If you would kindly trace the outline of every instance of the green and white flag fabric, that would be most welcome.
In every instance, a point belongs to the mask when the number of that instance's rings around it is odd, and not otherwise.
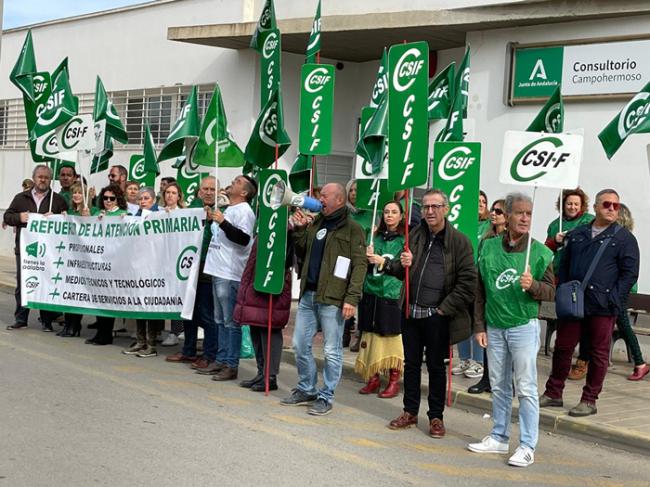
[[[289,182],[292,190],[296,193],[301,193],[309,190],[310,188],[312,164],[312,157],[304,154],[298,154],[292,166],[289,176]],[[314,186],[318,186],[317,179],[317,174],[315,171],[314,176]],[[316,166],[314,163],[313,168],[316,172]]]
[[[178,157],[182,155],[186,146],[188,150],[192,148],[198,139],[200,126],[197,99],[197,87],[193,86],[192,90],[162,148],[158,156],[158,162],[169,159]]]
[[[314,20],[312,26],[306,51],[306,58],[305,63],[307,64],[316,63],[317,55],[320,51],[321,43],[321,0],[319,0]]]
[[[262,52],[263,42],[261,34],[270,30],[278,28],[277,27],[273,0],[266,0],[266,2],[259,19],[254,33],[251,40],[250,47],[260,53]]]
[[[530,132],[561,133],[563,132],[564,120],[564,108],[560,85],[558,85],[553,93],[542,109],[530,125],[526,130]]]
[[[92,161],[90,169],[91,174],[102,172],[108,169],[109,161],[113,154],[114,149],[112,140],[110,136],[106,136],[104,140],[104,150],[101,152],[94,155]]]
[[[32,82],[32,76],[37,70],[31,30],[28,30],[19,56],[10,74],[9,79],[29,100],[34,101],[34,88]]]
[[[469,95],[470,69],[470,50],[468,46],[462,61],[456,74],[454,86],[455,92],[453,96],[460,95],[460,106],[462,110],[462,117],[467,118],[467,110]]]
[[[140,188],[145,187],[149,187],[154,188],[156,178],[156,174],[152,172],[145,172],[145,159],[143,155],[139,154],[133,154],[130,159],[128,180],[138,183]]]
[[[650,81],[645,87],[630,100],[621,111],[600,133],[598,137],[606,153],[609,160],[612,157],[630,135],[641,133],[650,133]]]
[[[455,94],[452,106],[444,128],[440,132],[436,140],[438,142],[462,142],[464,139],[463,114],[462,116],[463,104],[463,96],[458,90]]]
[[[119,117],[117,110],[108,96],[103,84],[99,76],[97,76],[96,83],[95,98],[93,114],[93,118],[95,122],[102,120],[106,120],[106,135],[111,137],[124,144],[128,143],[128,138],[126,130]]]
[[[289,148],[291,141],[284,127],[282,102],[282,98],[279,90],[275,90],[271,97],[260,113],[257,120],[252,133],[245,150],[245,160],[252,165],[262,168],[267,168],[275,161],[276,149],[276,145],[278,145],[278,159]]]
[[[377,74],[375,83],[372,90],[372,95],[370,103],[370,107],[378,107],[385,95],[388,85],[388,56],[386,48],[384,48]]]
[[[191,205],[196,197],[196,193],[199,188],[201,180],[206,177],[211,175],[210,172],[203,171],[201,170],[206,168],[200,166],[194,165],[190,162],[192,158],[190,154],[189,161],[187,157],[179,158],[177,168],[176,181],[184,195],[184,199],[187,205]]]
[[[455,62],[452,62],[437,75],[433,79],[429,84],[428,109],[428,120],[438,120],[448,118],[451,106],[454,96]]]
[[[68,63],[68,58],[65,58],[51,75],[51,94],[42,110],[37,118],[30,137],[35,139],[51,131],[64,124],[77,115],[79,102],[77,97],[73,95],[69,82]]]
[[[379,106],[376,110],[365,129],[362,133],[355,150],[356,154],[372,164],[372,174],[377,174],[381,172],[383,163],[386,155],[386,145],[388,142],[388,108],[387,97],[383,97],[380,102]]]
[[[155,144],[150,128],[148,121],[145,121],[144,150],[143,149],[144,161],[144,172],[149,173],[154,173],[157,177],[160,173],[159,163],[158,165],[157,158],[155,148]]]
[[[218,163],[219,167],[242,167],[245,162],[243,152],[236,143],[228,129],[226,113],[224,108],[219,86],[217,85],[214,90],[212,97],[205,116],[202,123],[198,141],[194,149],[192,160],[196,165],[213,167],[216,165],[215,148],[217,143],[219,152],[218,157]]]

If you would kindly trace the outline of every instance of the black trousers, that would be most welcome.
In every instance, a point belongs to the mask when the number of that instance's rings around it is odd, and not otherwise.
[[[446,369],[444,360],[447,355],[449,346],[449,331],[448,318],[438,315],[420,319],[406,319],[402,327],[402,337],[404,349],[405,364],[404,375],[404,411],[417,416],[419,410],[421,394],[421,368],[424,348],[426,347],[426,364],[429,378],[428,411],[427,416],[431,419],[436,418],[443,419],[446,390]]]
[[[254,349],[257,367],[257,373],[264,376],[266,360],[268,360],[267,353],[267,342],[268,332],[267,328],[255,326],[250,326],[251,341]],[[283,340],[282,329],[278,328],[272,328],[271,335],[270,373],[270,377],[276,377],[279,373],[282,352]]]

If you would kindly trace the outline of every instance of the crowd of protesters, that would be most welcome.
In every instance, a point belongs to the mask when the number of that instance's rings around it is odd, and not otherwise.
[[[618,326],[634,356],[635,368],[629,380],[642,380],[650,370],[643,357],[626,313],[627,298],[638,278],[640,256],[631,216],[613,188],[597,192],[591,215],[588,196],[579,188],[564,191],[556,206],[561,215],[549,225],[546,242],[529,238],[534,202],[524,193],[511,193],[489,205],[486,193],[479,192],[478,248],[448,221],[449,197],[438,189],[427,190],[420,201],[406,209],[404,191],[382,206],[375,220],[371,211],[356,209],[356,184],[329,183],[318,189],[322,210],[317,214],[294,208],[290,216],[283,293],[274,299],[269,329],[268,296],[253,289],[257,242],[255,237],[256,217],[251,205],[258,191],[256,180],[240,174],[222,193],[214,177],[203,178],[190,207],[205,209],[204,233],[193,319],[173,323],[165,344],[176,345],[181,332],[184,337],[181,351],[166,357],[168,363],[187,364],[196,372],[221,382],[238,379],[243,324],[249,326],[257,367],[255,376],[239,384],[254,391],[277,390],[282,344],[282,330],[290,320],[292,268],[298,273],[300,288],[293,339],[298,380],[290,395],[280,401],[285,406],[307,406],[309,415],[328,415],[333,409],[335,391],[342,374],[344,345],[359,352],[354,369],[366,382],[358,393],[388,398],[398,396],[403,375],[403,412],[387,424],[394,431],[418,424],[423,359],[428,372],[428,431],[431,437],[442,438],[446,432],[443,417],[447,387],[447,366],[451,346],[457,343],[460,362],[450,364],[452,374],[481,379],[468,390],[472,393],[493,392],[492,432],[467,448],[476,453],[508,453],[513,394],[519,399],[520,446],[509,459],[509,465],[524,467],[533,463],[538,437],[539,407],[563,407],[562,394],[566,379],[586,379],[581,401],[568,412],[573,416],[597,414],[596,403],[606,375],[613,327]],[[4,224],[18,228],[26,224],[29,213],[87,216],[145,216],[154,211],[174,211],[187,207],[182,189],[173,178],[163,178],[159,193],[127,180],[127,170],[121,166],[110,167],[108,185],[85,198],[86,185],[69,165],[59,169],[60,194],[50,190],[51,169],[38,165],[4,215]],[[557,285],[584,280],[584,317],[564,321],[558,328],[551,372],[542,395],[538,393],[536,356],[540,345],[539,303],[554,300]],[[138,319],[135,340],[123,353],[143,358],[156,356],[163,321]],[[16,231],[16,263],[17,275],[15,323],[7,328],[13,330],[27,327],[29,310],[22,306],[20,292],[20,232]],[[113,343],[114,318],[97,317],[96,335],[85,342],[97,346]],[[66,313],[60,337],[80,336],[82,316]],[[312,349],[313,338],[322,332],[324,360],[321,388]],[[56,313],[40,310],[42,331],[52,331]],[[199,328],[203,331],[203,355],[198,354]],[[579,343],[579,358],[572,367],[572,354]],[[410,230],[408,247],[404,236]]]

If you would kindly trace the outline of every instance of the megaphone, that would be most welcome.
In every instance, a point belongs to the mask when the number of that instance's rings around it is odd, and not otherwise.
[[[282,206],[293,206],[302,208],[315,213],[319,212],[322,208],[322,205],[319,200],[308,196],[296,194],[288,188],[284,181],[280,180],[273,186],[270,197],[270,207],[274,210],[276,210]]]

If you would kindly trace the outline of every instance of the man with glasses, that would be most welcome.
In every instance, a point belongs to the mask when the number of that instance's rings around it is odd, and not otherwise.
[[[638,278],[640,257],[638,243],[633,234],[617,223],[620,205],[618,193],[612,189],[604,189],[597,194],[594,208],[596,217],[591,224],[579,226],[565,236],[565,247],[560,261],[558,285],[574,280],[582,282],[600,246],[608,239],[607,246],[586,286],[584,297],[584,318],[580,320],[565,320],[558,326],[551,371],[544,394],[540,398],[540,407],[563,407],[562,393],[571,366],[572,354],[582,334],[587,338],[591,357],[580,403],[569,411],[570,416],[581,417],[597,413],[596,402],[603,385],[609,363],[609,354],[613,329],[623,297],[629,292]]]
[[[408,311],[408,318],[403,322],[402,335],[405,362],[404,379],[404,411],[388,424],[390,429],[404,429],[417,424],[420,402],[421,368],[423,352],[426,347],[426,362],[429,380],[428,406],[429,434],[435,438],[442,438],[445,434],[443,419],[446,389],[446,374],[444,361],[448,354],[450,345],[468,338],[471,333],[471,323],[468,308],[474,298],[477,276],[471,243],[468,238],[447,222],[446,216],[449,210],[447,194],[433,188],[424,194],[421,208],[423,217],[419,225],[412,231],[409,244],[410,250],[404,250],[399,259],[387,260],[383,271],[404,280],[408,269],[409,278],[408,301],[403,302]]]
[[[126,193],[126,184],[128,175],[128,171],[124,166],[120,165],[115,165],[110,168],[108,175],[109,183],[119,185],[125,195]]]
[[[14,315],[15,323],[7,327],[8,331],[27,327],[29,309],[21,305],[21,273],[20,240],[21,228],[26,227],[30,213],[50,214],[59,214],[68,209],[66,202],[59,194],[52,191],[50,185],[52,178],[52,170],[46,165],[38,165],[34,168],[32,178],[34,183],[33,188],[17,194],[4,214],[4,221],[7,225],[16,227],[15,249],[17,276],[17,284],[15,292],[16,307]],[[52,332],[52,321],[58,314],[42,310],[40,313],[43,332]],[[50,198],[53,198],[50,212]]]

